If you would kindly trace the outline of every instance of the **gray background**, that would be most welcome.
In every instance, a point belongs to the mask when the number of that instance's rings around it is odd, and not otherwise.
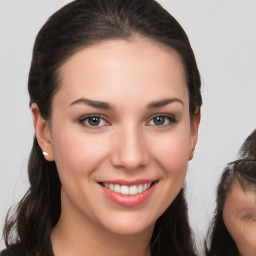
[[[203,97],[202,118],[199,133],[199,139],[194,158],[190,163],[187,178],[187,194],[191,224],[194,230],[199,251],[202,247],[202,241],[215,206],[215,189],[221,173],[226,163],[234,159],[240,146],[244,140],[256,126],[256,15],[256,0],[250,0],[175,0],[158,0],[182,25],[189,37],[196,56],[203,83],[202,91]],[[34,39],[39,29],[50,15],[63,5],[69,2],[68,0],[0,0],[0,134],[0,231],[2,230],[5,216],[9,207],[20,199],[28,187],[26,170],[28,157],[32,143],[33,131],[31,115],[28,105],[28,97],[26,89],[32,50]],[[3,241],[0,241],[0,249],[4,248]]]

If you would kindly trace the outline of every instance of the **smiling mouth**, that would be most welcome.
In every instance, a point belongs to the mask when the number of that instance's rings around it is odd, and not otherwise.
[[[140,194],[147,190],[154,185],[157,181],[153,181],[155,182],[148,183],[144,183],[136,185],[129,186],[125,185],[108,183],[102,182],[104,183],[100,183],[102,186],[116,193],[124,195],[135,195]]]

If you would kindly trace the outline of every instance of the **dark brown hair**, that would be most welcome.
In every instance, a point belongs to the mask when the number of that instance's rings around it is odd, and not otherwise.
[[[248,136],[241,148],[239,152],[239,156],[237,160],[228,164],[223,173],[218,186],[217,190],[216,207],[213,219],[210,226],[208,233],[208,241],[206,241],[206,256],[220,256],[227,255],[238,256],[240,255],[238,251],[237,247],[234,241],[230,235],[224,223],[223,218],[223,210],[227,194],[230,190],[231,186],[235,180],[238,180],[241,185],[245,190],[252,186],[256,188],[256,129]]]
[[[77,0],[68,4],[53,14],[41,29],[35,41],[31,66],[28,83],[28,88],[30,96],[30,105],[36,102],[44,119],[48,120],[51,116],[51,105],[54,94],[57,92],[59,84],[59,71],[63,63],[76,52],[85,47],[107,39],[115,39],[132,40],[136,36],[150,39],[174,49],[179,55],[183,63],[189,95],[190,113],[192,120],[196,111],[201,106],[202,102],[200,90],[201,84],[200,77],[195,58],[186,34],[178,22],[154,0]],[[29,254],[45,255],[50,243],[50,236],[51,230],[56,224],[59,218],[61,210],[60,205],[60,195],[61,185],[55,163],[46,161],[39,146],[35,137],[29,161],[28,169],[30,188],[17,207],[13,215],[10,213],[6,221],[4,234],[7,247],[12,243],[20,242]],[[174,201],[162,216],[157,220],[152,238],[152,255],[156,255],[159,250],[164,247],[173,255],[195,255],[191,233],[188,221],[186,200],[185,200],[183,188]],[[13,230],[14,238],[12,238]]]

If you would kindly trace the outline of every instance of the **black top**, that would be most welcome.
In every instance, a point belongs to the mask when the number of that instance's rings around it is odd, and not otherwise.
[[[23,244],[14,244],[16,245],[12,245],[10,248],[3,250],[0,254],[0,256],[26,256],[28,255],[25,250],[23,246],[21,245]],[[45,254],[45,256],[54,256],[54,254],[51,247],[50,247]]]
[[[3,250],[4,251],[0,252],[0,256],[27,256],[26,252],[22,244],[14,244],[16,245],[12,245],[11,248]],[[54,256],[54,254],[52,248],[50,247],[45,255],[46,256]],[[159,256],[167,256],[173,255],[165,252],[164,252],[160,252]]]

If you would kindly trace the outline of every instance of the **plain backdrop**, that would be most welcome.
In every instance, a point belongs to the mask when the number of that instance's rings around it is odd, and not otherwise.
[[[186,179],[190,221],[194,231],[199,251],[201,251],[205,234],[215,206],[215,191],[218,180],[226,163],[234,160],[239,148],[245,139],[256,126],[256,0],[250,0],[175,0],[158,0],[179,21],[187,33],[195,53],[202,79],[202,91],[203,99],[202,116],[199,134],[199,139],[194,158],[189,164],[188,174]],[[29,100],[26,87],[34,39],[40,28],[51,14],[70,1],[58,0],[0,0],[0,142],[0,231],[2,230],[5,216],[8,208],[19,200],[28,188],[27,169],[27,160],[31,147],[33,135],[32,120],[28,104]],[[0,250],[5,247],[3,241],[0,241]]]

